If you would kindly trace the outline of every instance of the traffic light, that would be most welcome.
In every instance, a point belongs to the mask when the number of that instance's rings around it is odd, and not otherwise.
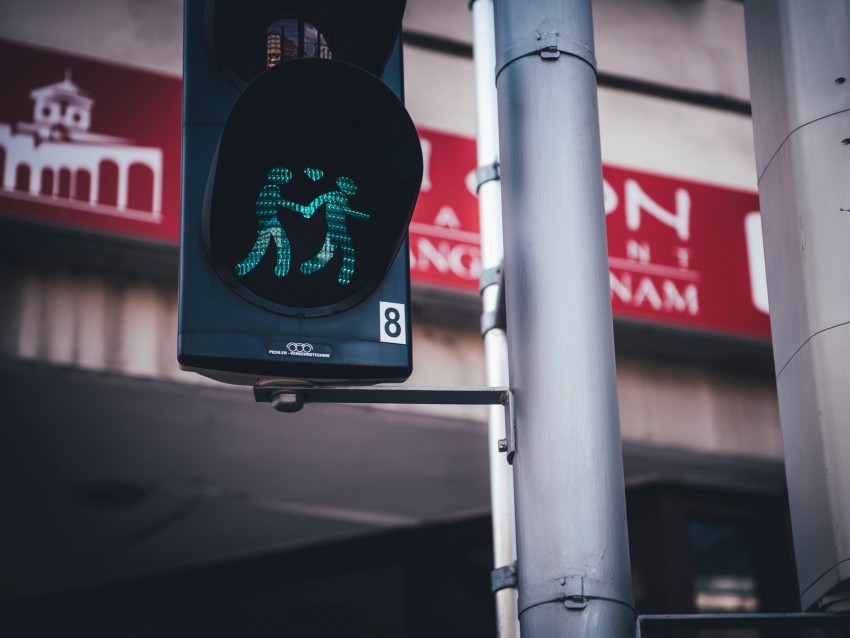
[[[187,0],[185,7],[183,193],[178,340],[178,360],[183,367],[229,383],[254,384],[260,378],[280,378],[309,383],[365,383],[403,380],[410,374],[412,356],[409,320],[409,270],[406,232],[422,179],[422,154],[416,131],[401,102],[400,24],[405,2],[396,0],[299,0],[281,1]]]

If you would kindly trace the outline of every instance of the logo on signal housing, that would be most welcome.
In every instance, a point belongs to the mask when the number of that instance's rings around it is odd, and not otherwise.
[[[309,342],[299,341],[290,341],[284,344],[282,343],[269,343],[267,349],[267,354],[275,356],[289,356],[319,358],[329,358],[333,355],[333,350],[330,345],[324,344],[314,344]]]

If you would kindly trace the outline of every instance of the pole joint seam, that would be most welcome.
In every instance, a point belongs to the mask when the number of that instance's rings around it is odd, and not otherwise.
[[[561,36],[558,30],[552,30],[549,25],[552,21],[546,20],[538,30],[498,53],[495,76],[497,80],[500,74],[508,65],[521,58],[537,54],[545,61],[558,59],[563,52],[563,54],[579,58],[588,64],[596,74],[597,64],[593,50],[583,43]]]
[[[518,612],[520,614],[533,607],[552,602],[562,602],[566,609],[572,611],[580,611],[586,608],[589,600],[603,600],[625,605],[633,610],[634,606],[631,590],[612,581],[588,578],[586,573],[580,570],[568,570],[564,576],[537,584],[532,586],[519,588]]]

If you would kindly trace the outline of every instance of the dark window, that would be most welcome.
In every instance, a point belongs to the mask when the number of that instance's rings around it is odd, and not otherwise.
[[[15,189],[22,192],[29,192],[31,175],[30,167],[25,164],[19,164],[16,170]]]
[[[54,182],[55,176],[53,170],[49,168],[43,168],[41,175],[41,184],[40,193],[44,195],[52,196],[54,192]]]
[[[118,165],[114,162],[109,160],[105,160],[100,163],[99,169],[98,190],[97,200],[99,204],[116,207],[118,202],[118,186],[119,172]]]
[[[631,490],[627,494],[632,575],[638,614],[666,614],[780,612],[800,611],[794,583],[792,548],[785,495],[754,495],[671,486],[655,486]],[[662,632],[657,629],[647,633],[647,638],[767,638],[768,634],[753,630],[698,631]],[[781,636],[798,636],[792,632]]]
[[[758,578],[755,561],[757,539],[751,522],[746,520],[714,520],[702,517],[695,517],[687,524],[693,581],[694,606],[699,613],[722,612],[752,613],[760,610],[761,602]]]
[[[128,172],[128,195],[127,208],[139,211],[153,211],[154,185],[154,173],[148,166],[136,163],[131,165]]]
[[[90,200],[91,194],[91,176],[89,172],[85,170],[81,170],[76,173],[75,178],[76,181],[75,186],[74,196],[76,200],[87,202]]]
[[[70,169],[64,168],[59,170],[58,189],[58,196],[66,199],[71,197],[71,174]]]

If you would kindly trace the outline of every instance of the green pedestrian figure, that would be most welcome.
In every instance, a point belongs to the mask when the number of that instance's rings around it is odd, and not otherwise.
[[[244,276],[254,269],[265,255],[271,239],[276,243],[277,257],[274,273],[279,277],[284,277],[289,273],[291,258],[291,245],[277,215],[279,207],[287,208],[308,218],[314,211],[285,199],[281,196],[279,186],[288,183],[292,178],[291,170],[280,167],[270,169],[267,177],[268,183],[264,185],[256,201],[256,211],[258,226],[256,242],[249,253],[235,268],[238,276]]]
[[[340,176],[335,182],[340,190],[323,194],[314,199],[305,209],[304,215],[308,217],[323,204],[325,204],[328,230],[323,246],[315,256],[301,265],[299,270],[306,275],[313,274],[325,266],[333,257],[337,248],[341,248],[343,257],[342,264],[338,276],[339,285],[348,285],[354,272],[355,262],[355,251],[346,224],[346,215],[365,220],[370,219],[370,214],[354,210],[348,204],[349,198],[358,192],[358,187],[352,179]]]

